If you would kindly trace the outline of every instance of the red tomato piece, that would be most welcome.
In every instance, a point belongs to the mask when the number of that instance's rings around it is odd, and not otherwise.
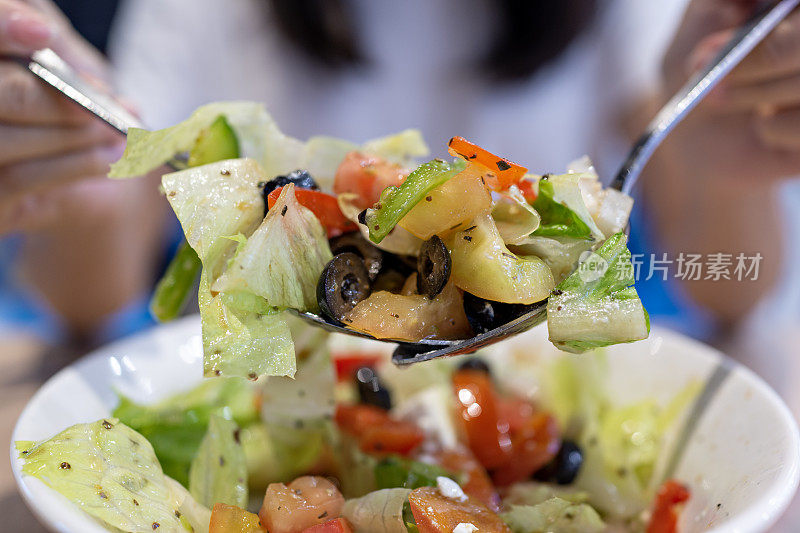
[[[363,209],[371,206],[379,200],[381,192],[387,187],[400,185],[409,172],[397,165],[392,164],[378,157],[366,155],[356,151],[348,153],[336,171],[333,188],[334,194],[352,193],[358,195],[358,200],[354,204]]]
[[[355,436],[359,442],[359,446],[364,452],[381,455],[391,453],[406,455],[424,441],[424,434],[417,426],[409,422],[392,419],[386,411],[378,407],[364,404],[337,406],[335,417],[336,423],[342,430]]]
[[[492,479],[497,486],[506,486],[527,479],[556,456],[561,444],[559,430],[555,419],[546,413],[538,412],[531,415],[522,426],[511,433],[512,449],[512,460],[507,464],[492,471]]]
[[[339,208],[337,197],[316,190],[295,188],[295,197],[300,204],[312,211],[322,225],[326,230],[329,238],[335,237],[339,235],[357,230],[356,224],[346,218]],[[283,187],[279,187],[270,192],[267,198],[269,210],[275,205]]]
[[[528,203],[533,203],[538,196],[534,187],[534,182],[529,179],[522,179],[518,184],[518,186],[525,199]]]
[[[497,190],[503,190],[509,188],[511,185],[518,184],[527,171],[527,168],[495,155],[488,151],[468,141],[462,137],[453,137],[448,143],[450,154],[461,157],[468,161],[479,163],[488,169],[496,178],[497,183],[495,184],[490,181],[486,184]]]
[[[325,522],[331,518],[340,516],[344,500],[343,496],[335,486],[325,478],[316,476],[302,476],[291,482],[288,486],[282,483],[273,483],[268,486],[259,515],[261,522],[266,528],[269,533],[301,533],[306,529]]]
[[[443,450],[436,455],[437,462],[444,468],[453,472],[459,473],[466,478],[461,485],[462,490],[469,496],[481,502],[494,512],[500,511],[500,497],[486,471],[470,451],[466,449],[458,450]]]
[[[674,480],[667,480],[660,488],[656,496],[652,514],[646,533],[676,533],[679,514],[682,506],[690,497],[690,491],[686,486]]]
[[[209,533],[263,533],[265,530],[262,526],[258,516],[236,506],[218,503],[213,506],[209,527]]]
[[[348,381],[352,379],[358,369],[364,366],[374,367],[385,358],[379,354],[368,354],[355,352],[351,354],[333,354],[335,368],[338,381]]]
[[[499,420],[498,403],[491,379],[486,373],[476,370],[460,370],[453,375],[453,383],[458,405],[458,415],[462,419],[470,450],[484,467],[490,470],[508,463],[511,451],[511,442],[507,427],[500,427]]]
[[[311,527],[304,530],[302,533],[353,533],[353,529],[345,518],[337,518]]]
[[[498,515],[487,508],[479,502],[470,498],[464,501],[460,501],[446,497],[433,487],[424,487],[413,490],[409,495],[409,502],[415,521],[420,533],[452,533],[453,529],[460,523],[470,523],[477,527],[477,530],[496,533],[511,533],[509,529]]]

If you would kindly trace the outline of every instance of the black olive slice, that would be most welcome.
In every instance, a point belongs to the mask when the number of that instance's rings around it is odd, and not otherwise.
[[[488,375],[492,374],[488,365],[482,358],[478,357],[470,357],[458,365],[458,370],[468,370],[484,372]]]
[[[347,252],[337,255],[327,264],[320,277],[317,288],[317,299],[323,315],[341,323],[345,315],[354,308],[356,304],[369,296],[371,288],[367,270],[362,259],[354,253]]]
[[[583,453],[581,449],[575,442],[568,440],[564,440],[557,454],[550,462],[535,473],[534,478],[541,481],[554,482],[558,484],[565,485],[572,483],[578,475],[583,462]]]
[[[417,287],[418,293],[426,296],[431,299],[435,298],[442,290],[449,279],[451,267],[450,253],[443,242],[438,236],[435,235],[423,243],[417,261]]]
[[[521,316],[530,310],[533,305],[502,303],[483,299],[472,294],[464,292],[463,297],[465,314],[475,334],[480,334],[492,330],[509,322]]]
[[[337,255],[341,253],[349,252],[354,253],[362,258],[368,273],[370,280],[375,280],[382,267],[383,261],[383,252],[378,248],[369,242],[359,232],[354,232],[339,236],[330,240],[330,247],[333,254]]]
[[[356,373],[356,379],[359,396],[361,403],[363,403],[376,406],[386,410],[390,410],[392,405],[390,392],[384,385],[373,368],[365,366],[360,368]]]
[[[267,182],[258,183],[261,188],[265,204],[265,214],[266,214],[268,203],[267,196],[274,190],[289,184],[293,184],[298,188],[318,190],[319,186],[310,174],[305,170],[298,169],[286,175],[280,175]]]

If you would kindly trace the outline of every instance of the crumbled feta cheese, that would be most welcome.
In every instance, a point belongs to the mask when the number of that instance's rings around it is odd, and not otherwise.
[[[465,523],[461,522],[453,529],[452,533],[471,533],[479,530],[474,524],[470,523]]]
[[[460,501],[466,501],[467,497],[458,484],[450,478],[443,476],[439,476],[436,478],[438,489],[443,496]]]

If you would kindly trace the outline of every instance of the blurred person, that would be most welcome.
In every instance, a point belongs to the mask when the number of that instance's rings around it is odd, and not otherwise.
[[[632,0],[489,1],[255,0],[136,0],[121,3],[108,44],[113,70],[75,35],[58,12],[44,1],[0,0],[0,52],[21,54],[50,45],[80,69],[113,84],[139,107],[144,123],[157,128],[180,122],[197,106],[214,100],[243,99],[262,101],[284,131],[300,138],[319,133],[360,141],[409,127],[420,128],[434,152],[443,153],[448,138],[458,134],[535,170],[561,172],[569,161],[585,153],[591,155],[601,175],[610,179],[631,141],[651,116],[697,69],[710,60],[759,2],[755,0],[675,0],[667,3]],[[800,286],[797,281],[800,186],[792,177],[800,175],[800,12],[786,20],[676,129],[656,155],[638,185],[631,246],[635,252],[762,254],[758,280],[643,281],[637,285],[653,319],[695,336],[734,346],[743,358],[788,397],[796,414],[800,413],[800,399],[790,397],[800,371],[797,337],[800,327]],[[68,329],[87,335],[99,330],[111,314],[144,300],[163,251],[164,211],[152,180],[113,182],[97,178],[120,153],[119,139],[6,60],[0,64],[0,185],[7,194],[0,196],[0,232],[23,234],[21,256],[15,258],[32,290]]]

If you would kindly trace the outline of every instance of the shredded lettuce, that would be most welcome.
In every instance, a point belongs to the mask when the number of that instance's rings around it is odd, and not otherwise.
[[[269,302],[262,296],[231,283],[233,290],[229,293],[212,287],[218,278],[238,261],[237,266],[247,258],[248,243],[242,244],[242,238],[255,233],[260,225],[261,235],[275,225],[264,219],[264,204],[259,185],[265,178],[262,168],[254,160],[240,159],[220,162],[165,175],[162,179],[163,190],[183,227],[189,245],[195,249],[203,264],[198,298],[201,316],[204,351],[204,371],[206,376],[245,376],[253,378],[263,375],[292,375],[296,368],[292,342],[288,327],[278,308],[284,301]],[[294,238],[306,242],[302,232],[320,230],[319,222],[306,212],[304,221],[309,217],[313,222],[291,226],[279,225],[275,232],[294,230]],[[316,254],[324,254],[326,246]]]
[[[549,237],[530,235],[515,246],[509,246],[510,250],[517,255],[534,255],[541,258],[551,270],[556,283],[560,283],[574,271],[583,253],[591,249],[595,243],[591,240],[557,236]]]
[[[399,187],[387,187],[381,194],[380,200],[371,208],[366,210],[365,223],[369,230],[370,239],[376,243],[380,243],[406,214],[430,191],[446,182],[466,168],[466,162],[459,158],[450,163],[438,158],[418,166],[405,180]]]
[[[579,186],[580,174],[565,174],[563,175],[550,175],[540,178],[538,185],[538,196],[532,204],[541,217],[541,223],[533,235],[548,237],[570,237],[580,239],[591,239],[602,240],[604,236],[597,226],[586,208]]]
[[[348,500],[342,510],[342,514],[353,526],[356,533],[407,533],[406,524],[403,518],[403,508],[411,490],[404,488],[389,488],[371,492],[359,498]]]
[[[503,499],[504,505],[517,505],[534,506],[555,497],[565,500],[572,503],[586,503],[589,499],[589,494],[584,491],[576,490],[574,487],[531,481],[516,483],[508,488]]]
[[[658,481],[655,477],[656,465],[665,454],[667,434],[675,428],[677,420],[700,390],[700,383],[691,382],[664,407],[651,399],[620,406],[612,405],[603,383],[607,382],[607,365],[603,352],[598,352],[590,356],[558,358],[545,373],[542,397],[546,408],[556,416],[560,426],[566,428],[566,436],[578,442],[584,453],[584,460],[581,470],[571,488],[588,496],[587,502],[613,520],[633,520],[648,506]]]
[[[621,232],[610,237],[594,252],[590,254],[568,278],[558,285],[549,298],[547,308],[550,339],[560,349],[577,353],[604,346],[645,339],[649,334],[650,325],[648,316],[634,287],[634,277],[630,253],[626,246],[627,237]]]
[[[605,530],[606,526],[596,511],[587,504],[574,503],[555,497],[535,505],[512,505],[510,510],[501,515],[505,523],[509,526],[513,533],[598,533]]]
[[[189,475],[189,488],[192,495],[197,501],[208,507],[221,503],[245,507],[248,501],[247,468],[245,456],[240,442],[239,429],[236,423],[216,415],[212,415],[209,421],[207,432],[191,465]]]
[[[429,150],[419,130],[413,129],[407,129],[398,133],[382,137],[368,141],[362,146],[361,151],[369,154],[378,156],[400,166],[408,166],[413,165],[416,159],[428,156]]]
[[[223,378],[204,381],[189,391],[172,396],[152,405],[139,405],[123,395],[119,395],[119,403],[112,415],[140,433],[151,443],[165,473],[185,485],[189,484],[189,468],[207,431],[209,421],[213,415],[220,415],[233,420],[239,425],[246,426],[259,420],[255,405],[256,391],[253,384],[239,378]]]
[[[212,292],[227,293],[242,292],[261,296],[270,307],[316,311],[318,307],[316,296],[316,285],[322,271],[332,257],[324,229],[311,211],[299,204],[294,193],[294,184],[285,186],[274,206],[270,209],[259,228],[251,235],[235,256],[227,269],[212,286]]]
[[[163,527],[166,531],[193,530],[192,524],[179,512],[186,498],[186,494],[178,494],[163,472],[150,443],[141,435],[116,419],[108,418],[85,424],[77,424],[40,443],[17,443],[24,461],[23,472],[39,479],[77,505],[87,513],[114,528],[132,532],[150,532]]]

